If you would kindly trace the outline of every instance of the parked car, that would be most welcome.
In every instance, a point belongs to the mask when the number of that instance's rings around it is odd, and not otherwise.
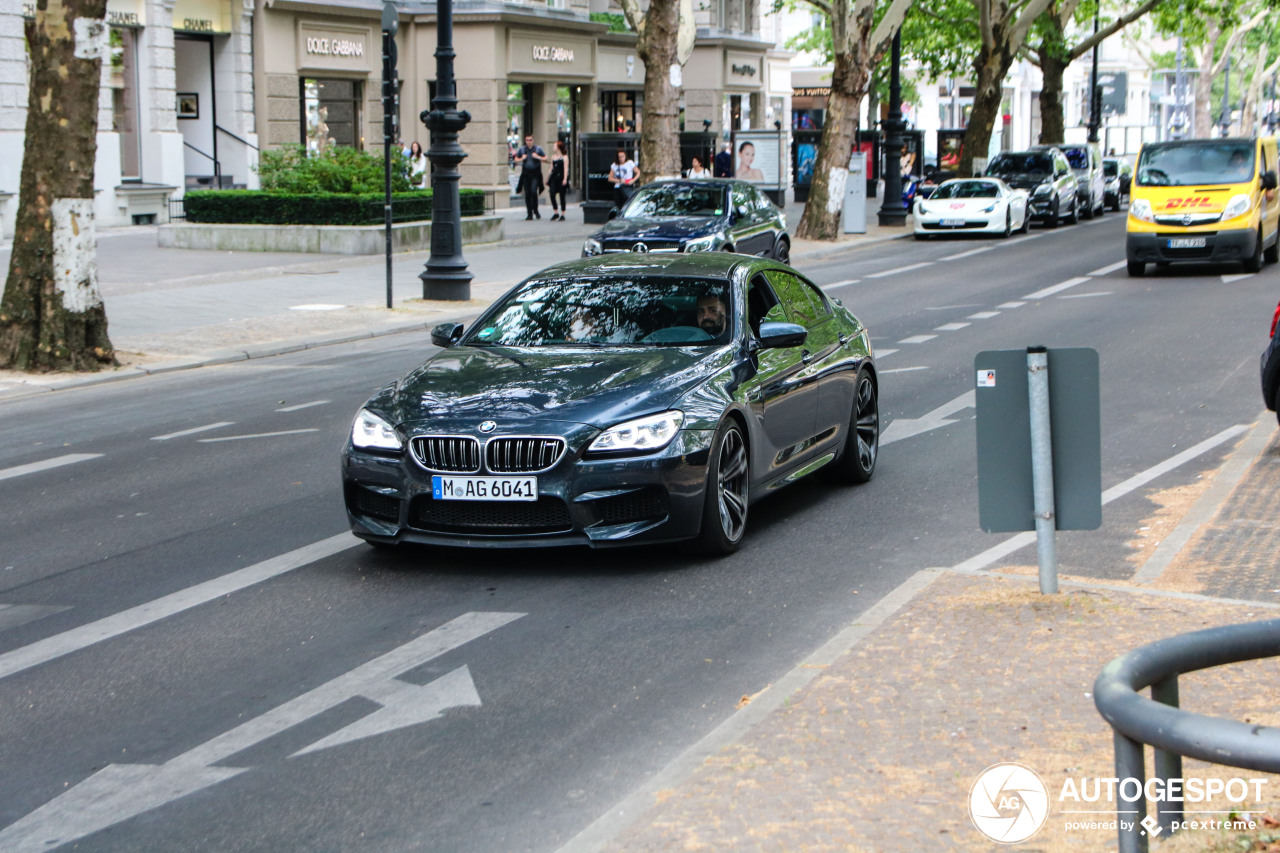
[[[759,188],[747,182],[732,179],[660,180],[641,187],[614,218],[584,242],[583,257],[621,252],[655,253],[721,251],[769,257],[784,263],[789,263],[790,236],[787,231],[785,215]]]
[[[1015,231],[1024,232],[1029,228],[1028,202],[1029,196],[1026,190],[1013,189],[998,178],[976,178],[972,179],[955,179],[944,182],[928,199],[918,199],[913,210],[914,233],[917,240],[944,233],[995,233],[1007,237]]]
[[[1105,179],[1100,146],[1096,143],[1059,143],[1052,146],[1036,146],[1031,150],[1046,150],[1057,149],[1063,153],[1076,177],[1079,208],[1080,213],[1086,220],[1105,213]]]
[[[1032,219],[1043,221],[1050,227],[1056,227],[1061,221],[1076,222],[1079,216],[1079,199],[1076,178],[1065,156],[1057,148],[1015,152],[1002,152],[990,160],[984,176],[998,178],[1013,188],[1024,189],[1030,193],[1029,206]]]
[[[1104,187],[1104,202],[1114,211],[1119,211],[1123,202],[1129,199],[1133,165],[1127,158],[1108,157],[1103,159]]]
[[[1277,411],[1277,417],[1280,421],[1280,339],[1276,334],[1277,326],[1280,319],[1280,304],[1278,304],[1272,318],[1271,325],[1271,332],[1269,344],[1262,354],[1260,362],[1261,378],[1263,400],[1268,410]]]
[[[567,544],[601,547],[692,538],[706,552],[729,553],[741,543],[752,502],[820,469],[834,480],[857,483],[872,479],[879,449],[878,380],[868,331],[851,313],[796,271],[775,261],[725,253],[627,254],[572,260],[540,271],[501,297],[467,329],[451,322],[434,328],[431,341],[442,349],[373,396],[356,415],[342,458],[345,504],[353,533],[373,544],[420,543],[474,547],[524,547]]]

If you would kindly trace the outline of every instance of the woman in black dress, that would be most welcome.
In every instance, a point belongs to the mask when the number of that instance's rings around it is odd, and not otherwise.
[[[565,221],[567,212],[566,193],[569,188],[567,147],[563,141],[557,140],[553,149],[551,170],[547,184],[553,212],[552,221]]]

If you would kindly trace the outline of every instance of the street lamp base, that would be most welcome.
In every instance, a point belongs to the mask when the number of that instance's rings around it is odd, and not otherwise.
[[[419,276],[423,283],[423,298],[429,300],[454,301],[468,301],[471,297],[471,291],[470,284],[473,278],[472,274],[464,269],[456,272],[437,272],[428,270]]]
[[[887,211],[883,209],[878,211],[878,224],[883,227],[905,227],[907,214],[906,210],[891,210]]]

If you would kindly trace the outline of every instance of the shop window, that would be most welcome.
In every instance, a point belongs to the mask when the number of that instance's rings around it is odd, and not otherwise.
[[[514,154],[524,142],[524,136],[532,132],[532,88],[531,84],[509,83],[507,87],[507,135],[509,167],[514,168]]]
[[[362,86],[361,81],[338,79],[303,78],[301,82],[302,116],[302,142],[310,152],[320,151],[332,145],[363,148],[363,139],[361,132],[361,108]]]
[[[137,42],[135,29],[111,28],[109,37],[110,53],[110,84],[112,99],[112,131],[120,135],[120,163],[122,179],[137,180],[141,178],[140,161],[140,136],[138,130],[139,87],[138,83]]]
[[[605,132],[638,132],[639,116],[643,109],[643,94],[639,91],[603,91],[601,95],[601,130]]]

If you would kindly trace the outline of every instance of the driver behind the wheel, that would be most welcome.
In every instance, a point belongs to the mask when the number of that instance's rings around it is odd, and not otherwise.
[[[718,337],[725,331],[727,324],[727,307],[721,294],[717,293],[708,293],[699,297],[697,301],[697,324],[704,332],[713,337]]]

